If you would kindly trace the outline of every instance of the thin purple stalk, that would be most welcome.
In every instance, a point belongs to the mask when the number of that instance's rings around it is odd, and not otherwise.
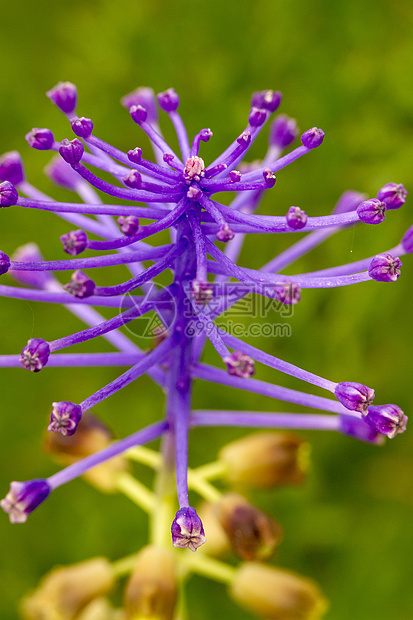
[[[301,369],[289,363],[279,359],[248,344],[229,334],[221,334],[222,341],[230,347],[237,350],[241,350],[256,361],[264,364],[291,376],[293,376],[299,379],[320,387],[334,393],[337,383],[327,380],[312,373]]]
[[[348,413],[348,410],[337,401],[297,391],[250,378],[246,379],[231,376],[225,371],[203,364],[198,364],[194,366],[192,373],[193,377],[207,381],[213,382],[248,391],[281,400],[294,403],[302,406],[324,410],[339,414]]]
[[[126,372],[80,403],[81,408],[83,413],[112,395],[124,387],[128,385],[143,374],[154,365],[159,363],[175,346],[172,339],[168,338],[152,351],[148,353]]]
[[[71,465],[51,476],[47,480],[53,490],[54,489],[82,475],[92,468],[124,452],[130,448],[140,445],[146,444],[158,438],[165,433],[168,428],[168,421],[162,421],[153,424],[95,453]]]
[[[325,430],[340,431],[340,417],[337,415],[313,414],[275,413],[254,412],[246,411],[241,412],[233,411],[219,411],[195,410],[191,417],[191,427],[222,426],[233,427],[270,428],[304,429],[309,430]]]

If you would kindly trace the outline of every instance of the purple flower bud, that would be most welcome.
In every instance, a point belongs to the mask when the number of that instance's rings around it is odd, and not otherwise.
[[[163,111],[168,112],[175,111],[178,107],[180,103],[179,97],[173,88],[169,88],[169,89],[161,93],[157,94],[157,98],[159,105]]]
[[[62,140],[59,152],[62,157],[67,164],[73,165],[79,163],[82,158],[84,151],[84,147],[82,142],[77,138],[73,139],[75,140],[70,141],[67,139]]]
[[[171,527],[173,546],[180,548],[188,548],[192,551],[196,551],[196,549],[206,542],[206,539],[202,522],[197,514],[195,509],[191,507],[184,507],[177,512]]]
[[[139,189],[142,185],[142,178],[140,173],[136,170],[131,170],[126,176],[122,177],[122,180],[124,184],[133,189]]]
[[[396,281],[399,277],[401,273],[402,262],[399,257],[394,257],[388,253],[387,253],[377,255],[371,260],[368,271],[370,277],[377,281],[385,282]]]
[[[199,182],[201,178],[205,176],[205,167],[204,160],[196,155],[192,157],[188,158],[185,164],[184,175],[184,179],[188,184],[194,181]]]
[[[128,160],[134,163],[138,163],[141,161],[142,155],[142,151],[140,147],[136,147],[135,149],[131,150],[128,151]]]
[[[46,167],[44,171],[51,181],[56,184],[72,191],[76,191],[76,189],[82,181],[82,179],[75,170],[60,157],[56,155]]]
[[[0,251],[0,275],[7,273],[10,267],[10,258],[4,252]]]
[[[201,189],[195,185],[191,185],[188,190],[186,195],[188,199],[189,199],[193,201],[197,201],[200,197],[202,193]]]
[[[378,224],[384,221],[385,217],[385,212],[387,208],[385,203],[376,198],[361,202],[357,208],[357,214],[360,220],[365,223],[372,224]]]
[[[283,149],[289,146],[293,142],[294,142],[298,135],[298,129],[296,120],[285,115],[280,115],[275,118],[270,127],[269,140],[270,145]]]
[[[403,237],[401,241],[401,245],[405,253],[413,253],[413,226],[411,226],[406,232]]]
[[[291,229],[296,230],[302,229],[306,226],[308,218],[306,212],[299,207],[295,206],[291,206],[286,215],[286,220],[287,224]]]
[[[267,116],[267,114],[266,110],[260,108],[254,107],[252,107],[249,114],[248,120],[251,127],[258,127],[262,125],[263,125],[266,120]]]
[[[287,281],[280,284],[276,285],[274,290],[275,298],[282,303],[286,305],[294,305],[298,303],[301,298],[301,290],[299,285],[294,282],[289,282]]]
[[[229,174],[230,181],[235,183],[241,181],[242,175],[240,171],[236,170],[232,170]]]
[[[61,433],[64,436],[70,436],[74,434],[82,416],[82,411],[80,406],[71,402],[63,401],[61,402],[56,402],[52,403],[52,411],[48,430]]]
[[[147,112],[147,122],[152,124],[158,122],[158,114],[155,95],[153,89],[148,87],[139,87],[132,92],[124,96],[121,100],[122,105],[128,110],[133,106],[142,106]]]
[[[18,197],[18,193],[13,184],[8,181],[3,181],[0,185],[0,207],[8,207],[16,204]]]
[[[339,420],[340,426],[339,431],[343,434],[361,441],[372,443],[379,445],[385,441],[383,436],[370,426],[363,420],[355,416],[351,415],[341,414]]]
[[[388,405],[374,406],[369,407],[364,417],[365,422],[378,432],[391,438],[394,438],[396,434],[401,433],[405,431],[408,418],[398,406],[389,403]]]
[[[63,245],[63,248],[65,252],[73,256],[75,256],[81,253],[87,248],[88,239],[86,234],[83,230],[79,229],[70,232],[61,236],[60,239]]]
[[[133,105],[129,110],[131,116],[135,123],[139,124],[146,121],[147,119],[148,114],[146,108],[145,108],[141,105]]]
[[[199,133],[200,140],[204,142],[208,142],[213,135],[213,132],[208,128],[204,128],[206,129],[202,129]]]
[[[306,148],[311,149],[315,148],[321,145],[323,141],[325,136],[325,132],[321,129],[313,127],[302,134],[301,139],[302,143]]]
[[[255,374],[255,368],[254,361],[248,356],[240,351],[233,351],[231,355],[224,358],[224,362],[226,363],[228,372],[230,375],[242,378],[249,378]]]
[[[268,168],[263,171],[263,175],[265,183],[268,188],[272,188],[275,184],[276,180],[276,177],[274,173]]]
[[[9,275],[16,281],[26,286],[42,289],[46,288],[48,284],[54,280],[49,271],[36,271],[10,270]],[[13,261],[22,262],[38,262],[44,260],[37,245],[34,243],[28,243],[16,249],[11,258]]]
[[[388,183],[378,191],[377,198],[381,201],[385,203],[388,209],[396,209],[402,206],[405,202],[407,196],[407,192],[402,184]]]
[[[169,165],[172,165],[172,163],[174,159],[174,155],[170,153],[164,153],[163,156],[163,161]]]
[[[54,143],[54,138],[53,134],[50,129],[44,128],[33,128],[30,132],[26,134],[25,138],[31,148],[38,150],[50,150]]]
[[[27,344],[23,349],[19,361],[24,368],[33,372],[38,372],[47,364],[50,353],[50,348],[48,343],[42,339],[33,338],[29,340]]]
[[[1,507],[9,516],[11,523],[24,523],[27,519],[28,515],[44,501],[50,495],[51,488],[46,479],[36,479],[25,482],[12,482],[10,486],[10,491],[0,503]]]
[[[252,95],[251,106],[267,110],[270,112],[274,112],[279,106],[282,98],[282,94],[278,91],[269,90],[265,90],[260,92],[256,92]]]
[[[132,215],[130,216],[120,216],[117,220],[120,226],[120,229],[123,234],[127,236],[131,236],[135,235],[138,231],[139,227],[139,221],[138,217]]]
[[[63,113],[68,114],[72,114],[76,108],[77,98],[77,90],[75,85],[69,82],[59,82],[56,86],[46,93],[49,98]]]
[[[23,163],[20,154],[16,151],[12,151],[3,154],[0,158],[0,181],[7,181],[13,184],[13,185],[17,185],[22,182],[25,178]]]
[[[89,278],[85,273],[77,269],[72,275],[71,280],[68,284],[64,285],[64,289],[71,294],[76,297],[81,298],[85,298],[93,295],[95,291],[95,285],[94,281]]]
[[[343,382],[338,384],[335,390],[335,396],[343,406],[350,410],[358,411],[358,412],[364,413],[373,401],[375,396],[374,390],[362,384],[354,382]]]
[[[191,294],[197,305],[203,305],[208,304],[211,300],[213,296],[213,284],[206,281],[204,282],[196,280],[191,281]]]
[[[237,138],[237,143],[241,145],[248,146],[251,142],[251,135],[250,131],[246,130]]]
[[[88,138],[92,132],[93,128],[93,123],[91,119],[83,117],[76,117],[71,120],[71,126],[73,131],[78,137],[83,138]]]
[[[218,230],[217,234],[217,238],[218,240],[226,243],[234,238],[234,233],[228,225],[229,224],[225,224],[223,227]]]

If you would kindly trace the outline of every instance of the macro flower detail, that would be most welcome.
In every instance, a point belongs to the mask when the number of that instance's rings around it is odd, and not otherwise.
[[[205,534],[202,522],[194,509],[190,507],[184,507],[178,511],[172,524],[171,529],[173,545],[180,548],[188,548],[192,551],[194,551],[206,542]]]
[[[60,432],[63,436],[69,435],[67,436],[73,435],[77,428],[82,415],[81,407],[71,402],[56,402],[52,404],[53,409],[52,410],[50,423],[47,430],[51,431]]]
[[[51,199],[28,182],[19,153],[6,153],[0,160],[0,206],[42,210],[57,214],[75,228],[61,236],[65,258],[45,261],[34,243],[23,245],[10,257],[0,252],[1,296],[62,305],[85,323],[84,329],[68,335],[63,324],[58,339],[31,338],[20,354],[0,355],[1,366],[21,367],[36,373],[47,365],[68,369],[72,366],[126,368],[93,394],[52,403],[47,449],[67,465],[46,479],[14,483],[1,505],[13,522],[21,522],[55,489],[80,476],[89,477],[101,490],[124,493],[151,516],[155,539],[145,557],[151,567],[158,549],[171,545],[195,551],[207,541],[202,520],[190,502],[192,490],[212,504],[233,544],[237,539],[238,555],[249,561],[268,558],[281,538],[278,525],[240,496],[230,495],[223,515],[226,500],[209,479],[211,472],[230,484],[267,488],[302,482],[307,470],[307,442],[289,433],[273,437],[273,428],[334,431],[375,445],[405,430],[407,418],[397,405],[371,405],[376,391],[356,381],[332,381],[257,348],[219,326],[217,320],[234,305],[256,296],[262,296],[271,312],[291,312],[308,289],[333,288],[369,281],[391,282],[400,277],[401,256],[413,252],[413,226],[396,247],[348,264],[295,274],[291,265],[329,237],[353,225],[382,223],[388,210],[398,209],[408,196],[402,184],[388,183],[372,199],[351,190],[343,194],[329,214],[313,216],[306,205],[265,215],[257,213],[264,193],[275,192],[277,174],[324,143],[325,132],[315,126],[302,133],[300,145],[285,153],[298,136],[297,121],[281,114],[270,126],[268,148],[261,161],[248,164],[243,159],[281,102],[281,93],[270,90],[254,93],[245,126],[231,144],[210,162],[199,154],[203,144],[213,139],[212,130],[203,127],[191,140],[179,112],[179,95],[172,88],[156,96],[150,88],[137,89],[121,100],[131,118],[154,146],[155,162],[148,158],[143,147],[132,144],[126,153],[97,136],[91,119],[77,115],[77,93],[75,85],[62,81],[46,95],[64,113],[76,138],[57,141],[50,130],[34,128],[26,137],[30,147],[57,153],[45,171],[52,182],[74,193],[74,201],[61,202]],[[191,572],[214,575],[228,584],[233,597],[248,608],[275,617],[320,618],[326,606],[318,587],[305,579],[253,563],[240,569],[205,559],[204,551],[196,554],[174,553],[166,582],[153,580],[159,593],[166,587],[171,594],[164,617],[173,617],[176,594],[175,575]],[[154,422],[117,441],[91,421],[99,404],[146,374],[166,393],[165,416],[155,415]],[[212,383],[308,408],[310,413],[213,410],[194,409],[193,383]],[[217,462],[194,470],[189,467],[188,444],[191,429],[211,426],[266,429],[261,436],[222,450]],[[250,235],[286,234],[294,240],[259,269],[241,263],[239,259],[244,239]],[[330,393],[329,398],[259,379],[261,364]],[[157,480],[153,492],[132,475],[126,459],[136,460],[155,469]],[[126,606],[143,613],[150,604],[140,590],[146,576],[139,569]],[[166,142],[159,127],[157,101],[176,131],[177,148]],[[70,347],[103,337],[115,351],[70,352]],[[121,281],[104,283],[105,268],[123,265],[130,273]],[[206,345],[215,355],[216,364],[205,363],[202,357]],[[54,273],[71,271],[70,281],[63,286]],[[259,584],[260,579],[281,596],[274,597]],[[145,446],[161,438],[159,453]],[[99,306],[113,312],[109,319],[98,313]],[[19,286],[3,284],[9,275]],[[145,340],[143,349],[136,344],[135,336]],[[256,596],[250,581],[258,580]],[[182,564],[175,574],[175,561]]]
[[[0,503],[3,510],[8,513],[11,523],[22,523],[26,521],[29,514],[43,502],[48,496],[51,490],[50,486],[46,480],[39,479],[26,482],[12,482],[10,486],[10,491]]]

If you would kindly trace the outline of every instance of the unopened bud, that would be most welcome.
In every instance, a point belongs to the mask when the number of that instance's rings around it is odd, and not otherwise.
[[[299,207],[295,206],[291,206],[286,215],[286,220],[287,224],[291,229],[295,230],[299,230],[305,227],[307,223],[308,219],[306,212]]]
[[[407,196],[407,192],[402,184],[392,183],[388,183],[378,191],[377,198],[381,201],[385,202],[388,209],[396,209],[402,206],[405,202]]]
[[[311,149],[316,148],[321,145],[323,141],[325,136],[325,132],[321,129],[313,127],[302,134],[301,139],[302,143],[306,148]]]
[[[89,278],[85,273],[77,269],[72,275],[69,284],[64,285],[64,289],[68,292],[74,296],[78,298],[85,298],[93,295],[95,291],[95,285],[94,281]]]
[[[373,401],[375,396],[375,390],[357,382],[340,382],[335,389],[335,396],[343,406],[350,410],[358,411],[362,413],[366,411]]]
[[[55,87],[46,93],[49,98],[63,113],[68,114],[73,113],[76,107],[77,99],[77,90],[75,85],[69,82],[59,82]]]
[[[20,155],[18,151],[11,151],[3,154],[0,158],[0,181],[7,181],[14,185],[18,185],[20,183],[25,180],[25,175],[23,166],[23,162]]]
[[[31,148],[38,150],[50,150],[54,143],[54,138],[53,134],[50,129],[44,128],[33,128],[30,132],[26,134],[25,138]]]
[[[282,303],[286,305],[295,305],[300,301],[301,297],[301,291],[300,287],[296,282],[286,281],[282,283],[275,286],[274,291],[275,298]]]
[[[132,216],[121,216],[116,219],[120,227],[121,232],[126,236],[134,236],[138,232],[139,228],[139,220],[136,216],[130,215]]]
[[[388,405],[374,406],[369,407],[366,413],[363,417],[364,421],[381,434],[385,435],[390,438],[394,438],[398,433],[402,433],[406,430],[406,426],[408,419],[402,410],[398,406],[391,404]]]
[[[242,565],[236,572],[230,587],[230,593],[234,600],[240,605],[260,616],[273,620],[319,620],[327,610],[328,604],[316,582],[294,573],[252,562]]]
[[[71,141],[67,139],[63,139],[59,148],[59,152],[62,157],[67,164],[74,165],[79,163],[82,158],[84,151],[84,147],[82,142],[77,138],[76,138]]]
[[[304,479],[309,467],[309,459],[310,445],[294,433],[270,432],[265,431],[252,434],[230,443],[223,447],[219,453],[219,459],[225,467],[225,478],[230,484],[260,488],[270,488],[283,485],[300,484]]]
[[[177,573],[175,556],[171,549],[152,546],[148,546],[138,554],[137,561],[126,587],[124,598],[125,610],[125,620],[145,619],[150,620],[173,620],[175,607],[177,599]]]
[[[91,119],[83,117],[76,117],[71,120],[71,126],[73,131],[78,137],[83,138],[88,138],[93,130],[93,123]]]
[[[27,620],[73,620],[78,618],[78,614],[95,598],[110,591],[114,585],[115,581],[114,571],[109,561],[104,558],[95,558],[85,562],[65,567],[59,567],[54,569],[44,577],[37,589],[23,600],[21,608],[24,616]]]
[[[377,255],[371,260],[368,271],[370,277],[376,281],[385,282],[393,282],[397,280],[401,274],[402,263],[399,257],[394,257],[388,253],[387,253]]]
[[[224,361],[226,364],[228,372],[230,375],[242,378],[248,378],[254,375],[255,371],[255,367],[253,359],[248,356],[240,351],[234,351],[231,355],[224,358]]]
[[[197,548],[204,544],[206,541],[203,525],[201,520],[197,514],[195,509],[191,507],[183,507],[177,512],[172,524],[171,529],[173,546],[180,548],[189,548],[190,550],[195,552]]]
[[[75,256],[81,253],[86,249],[88,241],[87,234],[83,230],[79,229],[70,232],[61,236],[60,239],[63,245],[63,248],[65,252],[73,256]]]
[[[179,107],[180,100],[178,95],[173,88],[169,88],[169,89],[163,92],[158,94],[157,97],[159,105],[163,111],[168,112],[174,111]]]
[[[252,107],[250,111],[248,120],[251,127],[258,127],[264,124],[265,121],[267,117],[267,113],[266,110],[259,108],[256,107]]]
[[[153,89],[148,87],[139,87],[132,92],[124,96],[121,100],[122,105],[128,110],[133,106],[141,105],[147,112],[147,122],[152,124],[158,122],[158,114],[155,95]]]
[[[33,372],[38,372],[47,364],[50,353],[50,348],[48,343],[42,339],[33,338],[29,340],[27,344],[23,349],[19,361],[24,368]]]
[[[223,496],[216,506],[217,517],[229,539],[233,550],[239,557],[246,561],[261,560],[269,559],[273,554],[282,537],[281,528],[272,518],[251,504],[242,496],[234,493],[230,493]]]

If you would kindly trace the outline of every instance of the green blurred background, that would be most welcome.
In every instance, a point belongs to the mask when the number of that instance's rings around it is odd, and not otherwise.
[[[0,47],[2,70],[0,101],[1,152],[17,149],[23,154],[30,182],[59,198],[67,195],[52,188],[41,172],[50,155],[29,150],[23,135],[33,127],[51,127],[58,139],[71,136],[65,120],[43,94],[60,80],[70,80],[79,86],[79,114],[92,117],[97,135],[123,149],[146,143],[119,104],[120,97],[142,84],[160,91],[173,85],[181,97],[181,112],[191,134],[210,126],[215,136],[202,150],[207,161],[223,150],[245,126],[251,92],[270,87],[283,91],[282,111],[296,118],[302,131],[317,124],[327,132],[323,147],[277,175],[277,186],[265,199],[263,213],[284,214],[290,205],[299,205],[312,215],[327,214],[340,194],[350,188],[373,195],[388,181],[402,182],[413,194],[413,6],[410,0],[233,0],[190,3],[186,1],[74,0],[69,3],[44,0],[1,0]],[[337,620],[410,620],[413,616],[412,566],[413,440],[409,432],[378,448],[331,434],[306,433],[312,444],[313,470],[304,488],[256,494],[256,501],[279,518],[286,533],[275,563],[316,578],[332,603],[327,618]],[[376,388],[377,403],[396,402],[410,415],[413,262],[406,256],[402,276],[396,284],[369,283],[328,291],[307,291],[291,320],[292,338],[259,341],[259,346],[282,358],[335,381],[356,380]],[[17,619],[17,602],[54,564],[66,564],[103,554],[114,560],[134,551],[146,542],[147,520],[123,496],[103,496],[79,480],[60,489],[23,525],[11,526],[5,516],[1,519],[0,618]],[[0,451],[1,497],[7,492],[9,482],[51,475],[57,468],[41,450],[43,432],[52,400],[81,400],[118,375],[118,369],[48,369],[37,375],[9,368],[1,372]],[[399,211],[392,211],[380,227],[361,226],[338,235],[296,265],[300,271],[352,261],[394,247],[413,220],[412,199]],[[79,322],[62,308],[2,299],[0,352],[17,353],[31,336],[53,339],[82,328]],[[0,248],[8,253],[31,239],[39,243],[47,260],[62,257],[59,238],[71,225],[43,212],[34,213],[13,208],[1,211]],[[122,437],[163,414],[163,396],[148,380],[142,379],[98,407],[96,411]],[[252,617],[228,600],[223,587],[194,577],[188,588],[191,620]],[[196,407],[299,411],[294,407],[224,388],[198,385],[195,394]],[[192,465],[209,461],[223,443],[244,432],[204,430],[192,433],[190,455]],[[285,246],[285,240],[264,235],[248,241],[240,264],[258,267]],[[259,367],[259,377],[300,389],[300,382]],[[266,139],[262,136],[254,147],[251,158],[262,156]],[[88,350],[99,350],[103,345],[93,343]]]

